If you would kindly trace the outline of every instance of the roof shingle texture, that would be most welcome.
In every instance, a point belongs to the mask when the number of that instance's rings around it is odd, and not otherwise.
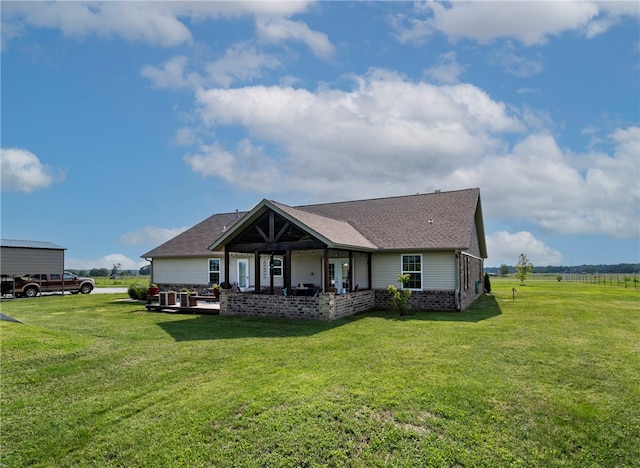
[[[275,202],[271,202],[284,212],[337,244],[389,250],[404,249],[468,249],[470,245],[476,210],[479,200],[479,188],[456,191],[320,204],[291,207]],[[248,213],[240,212],[214,215],[145,254],[141,257],[184,256],[210,255],[208,247],[228,229]]]
[[[296,209],[346,221],[361,233],[379,249],[415,249],[426,248],[430,249],[469,248],[479,197],[479,188],[457,191],[343,202],[301,206]]]

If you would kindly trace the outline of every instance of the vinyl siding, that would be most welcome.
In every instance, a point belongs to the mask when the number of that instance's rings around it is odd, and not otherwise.
[[[456,289],[456,258],[454,252],[433,252],[423,254],[423,288],[426,290],[452,290]]]
[[[153,260],[153,282],[161,284],[163,283],[176,284],[208,284],[208,258],[178,258],[157,258]],[[224,273],[223,261],[221,261],[221,277]]]
[[[424,290],[454,290],[456,287],[456,258],[454,252],[424,252],[422,255],[422,270],[423,276],[422,281]],[[373,288],[386,288],[389,284],[398,285],[398,276],[401,274],[401,257],[402,253],[393,253],[377,254],[372,255],[372,274]]]
[[[363,255],[359,256],[355,256],[353,260],[354,260],[354,271],[353,275],[354,281],[354,288],[357,284],[360,289],[366,289],[369,287],[367,259],[367,255]]]

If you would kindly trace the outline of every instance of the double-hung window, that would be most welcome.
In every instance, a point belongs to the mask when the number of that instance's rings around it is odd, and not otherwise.
[[[209,259],[209,282],[213,284],[220,284],[220,259],[216,258],[212,258],[214,259]]]
[[[412,254],[410,255],[402,255],[402,259],[401,274],[403,275],[408,274],[410,277],[408,285],[408,289],[422,290],[422,255],[416,254]]]
[[[275,277],[282,277],[283,275],[283,262],[282,258],[273,257],[271,265],[273,267],[271,268],[272,274]]]

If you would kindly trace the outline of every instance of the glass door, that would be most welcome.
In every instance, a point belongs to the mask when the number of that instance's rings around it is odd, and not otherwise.
[[[246,289],[249,285],[249,259],[237,259],[237,282],[240,289],[242,290]]]

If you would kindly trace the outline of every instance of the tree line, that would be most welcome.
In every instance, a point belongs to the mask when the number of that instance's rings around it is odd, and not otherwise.
[[[122,276],[150,275],[151,269],[150,265],[146,265],[138,270],[123,270],[114,268],[110,269],[106,268],[93,268],[89,270],[75,269],[65,269],[68,271],[78,276],[83,277],[106,277],[115,275]]]
[[[593,274],[597,273],[606,274],[623,274],[636,273],[640,272],[640,263],[621,263],[608,265],[598,264],[591,264],[564,266],[534,266],[532,273],[547,274],[570,273]],[[516,266],[508,266],[503,264],[499,267],[485,267],[485,272],[502,276],[505,276],[516,273]]]

